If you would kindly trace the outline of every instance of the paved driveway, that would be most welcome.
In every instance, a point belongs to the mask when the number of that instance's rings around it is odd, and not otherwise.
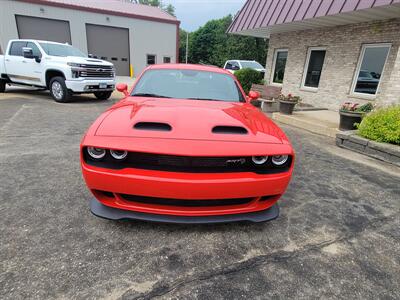
[[[79,164],[79,142],[86,128],[110,103],[81,97],[71,104],[56,104],[46,93],[25,92],[0,96],[0,299],[87,298],[130,299],[169,298],[188,299],[295,298],[400,299],[400,179],[393,174],[400,174],[398,169],[335,147],[332,140],[284,127],[293,143],[298,155],[294,177],[287,192],[280,202],[281,214],[277,220],[261,224],[179,225],[108,221],[91,216],[87,204],[91,196],[82,181]]]

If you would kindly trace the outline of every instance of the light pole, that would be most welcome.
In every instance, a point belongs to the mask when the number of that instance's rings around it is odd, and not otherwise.
[[[189,41],[188,36],[189,38],[189,32],[187,32],[186,39],[186,56],[185,61],[187,65],[188,62],[188,49]]]

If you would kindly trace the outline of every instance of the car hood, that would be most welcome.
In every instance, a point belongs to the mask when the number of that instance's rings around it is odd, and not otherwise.
[[[261,112],[251,104],[216,101],[186,100],[143,98],[135,97],[124,100],[111,107],[96,131],[96,136],[157,138],[170,139],[184,139],[218,141],[236,141],[280,144],[287,139],[283,132],[269,119]]]

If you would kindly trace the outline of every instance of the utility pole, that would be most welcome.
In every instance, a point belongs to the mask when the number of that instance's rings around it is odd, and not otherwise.
[[[189,38],[189,32],[187,32],[186,39],[186,60],[185,58],[186,65],[188,62],[188,49],[189,41],[188,36]]]

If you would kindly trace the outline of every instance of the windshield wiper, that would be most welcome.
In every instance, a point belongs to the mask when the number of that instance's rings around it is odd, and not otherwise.
[[[133,94],[132,96],[145,97],[163,98],[171,98],[171,97],[160,95],[149,93],[135,93],[137,94]]]

